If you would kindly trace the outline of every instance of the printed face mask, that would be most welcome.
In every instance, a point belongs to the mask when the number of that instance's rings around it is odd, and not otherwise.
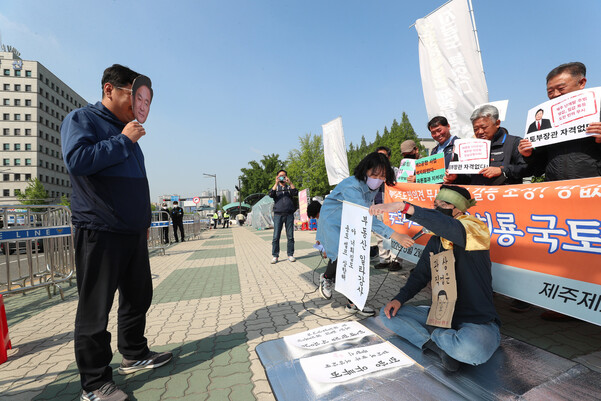
[[[377,179],[378,178],[367,177],[366,183],[371,190],[375,190],[379,188],[384,181],[385,180]]]

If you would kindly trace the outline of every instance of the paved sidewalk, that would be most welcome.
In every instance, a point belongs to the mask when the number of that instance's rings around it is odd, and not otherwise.
[[[108,328],[113,333],[114,379],[134,400],[274,400],[271,390],[254,349],[261,342],[344,320],[357,319],[344,313],[345,298],[335,293],[333,301],[322,300],[316,290],[319,274],[326,269],[313,247],[315,232],[295,232],[297,262],[291,263],[285,259],[274,265],[269,264],[272,230],[256,231],[246,226],[204,231],[202,238],[172,245],[164,255],[151,257],[154,286],[153,302],[148,314],[146,335],[153,351],[171,350],[175,353],[174,362],[155,370],[121,377],[116,370],[122,358],[116,350],[116,301]],[[8,361],[0,366],[0,400],[75,400],[81,391],[73,351],[73,325],[78,296],[74,286],[65,291],[64,302],[58,295],[48,300],[45,289],[5,298],[13,349],[8,351]],[[540,309],[535,308],[524,314],[509,313],[509,300],[498,295],[495,300],[503,321],[503,333],[601,371],[601,327],[578,321],[551,324],[539,319]],[[411,265],[401,271],[388,274],[372,268],[369,305],[377,309],[393,297],[404,282]],[[427,303],[431,294],[424,292],[413,301]],[[285,250],[285,237],[281,241]]]

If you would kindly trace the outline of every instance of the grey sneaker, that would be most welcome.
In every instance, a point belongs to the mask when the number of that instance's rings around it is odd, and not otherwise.
[[[124,358],[118,370],[119,374],[130,374],[141,370],[157,368],[166,364],[172,359],[173,355],[171,352],[166,352],[160,353],[149,351],[146,357],[140,360],[129,360]]]
[[[375,316],[375,310],[367,306],[364,306],[363,310],[359,310],[356,305],[350,303],[345,306],[345,311],[350,314],[357,314],[364,317],[370,317]]]
[[[80,397],[80,401],[121,401],[129,399],[126,393],[121,390],[116,386],[114,382],[111,381],[104,384],[98,389],[93,391],[87,392],[84,389]]]
[[[295,262],[296,260],[297,259],[293,256],[288,256],[289,263],[290,262]]]
[[[272,264],[276,264],[278,261],[278,257],[273,257],[270,263]]]
[[[325,278],[323,272],[320,276],[320,282],[319,291],[323,298],[328,299],[328,300],[332,298],[332,291],[333,281],[330,279]]]

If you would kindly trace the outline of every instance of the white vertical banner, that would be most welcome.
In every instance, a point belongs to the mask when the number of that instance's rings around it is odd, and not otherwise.
[[[327,123],[322,125],[323,134],[324,154],[328,180],[330,185],[335,185],[349,176],[347,154],[341,116]]]
[[[462,138],[473,137],[473,129],[469,118],[476,105],[488,103],[488,92],[478,47],[475,27],[472,23],[468,6],[468,0],[452,0],[422,19],[418,19],[415,24],[419,40],[419,57],[423,91],[429,120],[438,115],[446,116],[450,124],[452,134]]]
[[[372,218],[369,214],[369,208],[348,202],[343,202],[339,247],[337,258],[337,266],[335,286],[335,290],[343,294],[353,302],[360,310],[364,308],[369,291],[369,256],[372,222]]]

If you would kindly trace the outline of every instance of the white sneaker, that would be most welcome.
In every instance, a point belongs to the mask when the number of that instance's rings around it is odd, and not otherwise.
[[[328,299],[328,300],[332,298],[332,291],[333,281],[330,279],[325,278],[323,272],[320,276],[320,282],[319,291],[323,298]]]
[[[278,261],[278,257],[273,257],[270,263],[272,264],[276,264]]]
[[[295,262],[296,260],[294,256],[288,256],[289,263],[290,262]]]
[[[367,306],[364,306],[363,310],[359,310],[356,305],[348,303],[345,307],[345,312],[349,313],[350,314],[357,314],[364,317],[370,317],[375,316],[375,310]]]

